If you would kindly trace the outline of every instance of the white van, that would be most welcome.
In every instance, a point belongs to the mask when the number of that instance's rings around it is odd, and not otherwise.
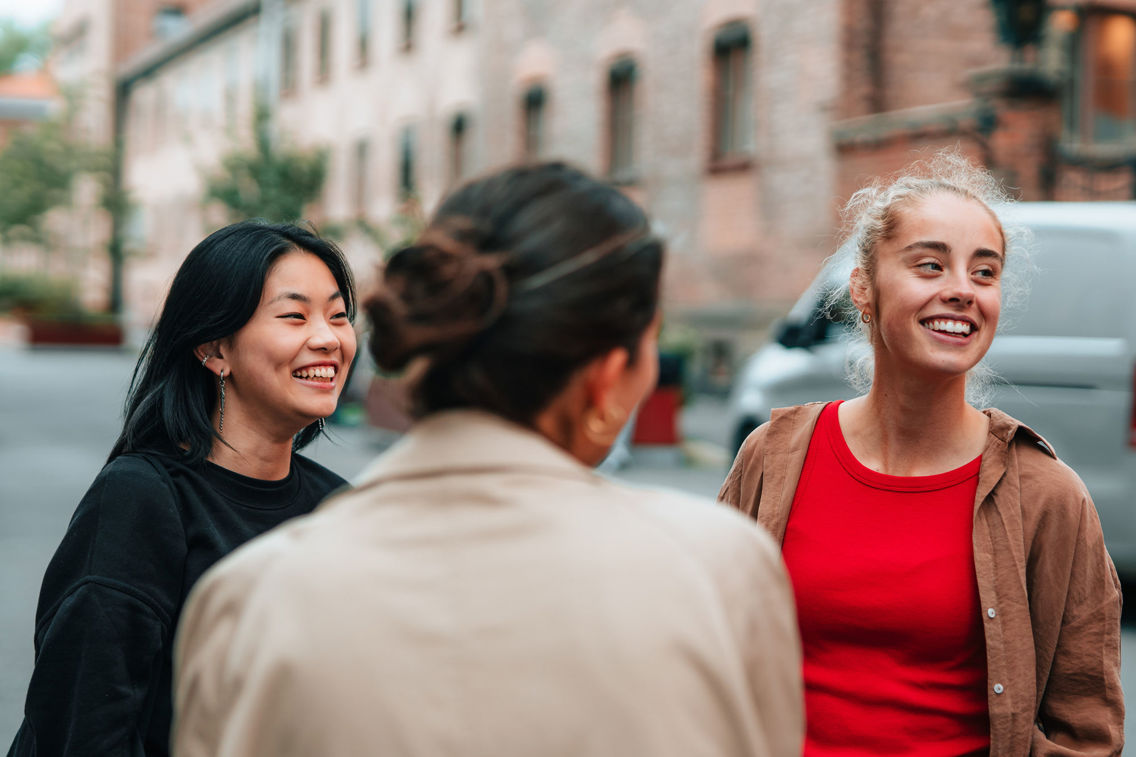
[[[990,403],[1029,425],[1049,441],[1058,455],[1082,477],[1097,505],[1109,550],[1120,572],[1136,579],[1136,255],[1136,203],[1017,203],[998,213],[1007,223],[1024,225],[1033,231],[1032,254],[1036,270],[1022,308],[1004,312],[1004,322],[988,353],[987,362],[999,377]],[[849,269],[828,268],[816,279],[773,333],[773,339],[753,356],[739,374],[729,402],[736,448],[753,428],[767,420],[771,409],[810,401],[849,398],[855,394],[844,378],[850,354],[847,326],[826,318],[824,299],[833,287],[847,287]]]

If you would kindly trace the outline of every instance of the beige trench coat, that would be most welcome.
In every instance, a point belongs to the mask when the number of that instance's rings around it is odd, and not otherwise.
[[[203,577],[188,601],[177,641],[175,751],[180,757],[321,755],[480,756],[732,757],[799,754],[803,731],[800,653],[791,593],[776,547],[760,528],[729,508],[678,494],[628,488],[595,474],[538,435],[484,413],[456,410],[421,422],[363,475],[358,488],[330,499],[314,515],[293,521],[231,555]]]

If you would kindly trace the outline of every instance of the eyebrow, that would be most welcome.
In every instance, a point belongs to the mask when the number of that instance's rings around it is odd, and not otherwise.
[[[945,254],[949,254],[951,247],[942,241],[919,240],[908,245],[901,250],[901,252],[907,252],[917,250],[929,250]],[[994,250],[986,248],[978,248],[974,253],[974,257],[985,258],[993,258],[1003,262],[1004,255]]]
[[[311,298],[301,293],[286,291],[271,299],[268,304],[272,304],[282,300],[290,300],[302,302],[306,304],[311,304]],[[343,299],[342,293],[337,290],[326,300],[329,302],[339,299]]]

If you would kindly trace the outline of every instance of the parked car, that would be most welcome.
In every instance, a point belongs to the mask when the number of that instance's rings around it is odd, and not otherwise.
[[[1031,248],[1035,270],[1023,305],[1017,310],[1004,310],[1002,324],[986,360],[997,376],[990,403],[1033,427],[1084,480],[1099,510],[1107,544],[1120,572],[1136,578],[1136,260],[1136,203],[1095,203],[1018,203],[998,212],[1005,222],[1023,225],[1033,233]],[[849,339],[850,326],[822,306],[831,290],[846,287],[851,264],[827,266],[773,331],[771,340],[750,358],[736,379],[729,401],[735,451],[751,430],[768,419],[771,409],[811,401],[851,398],[856,393],[845,379],[845,368],[857,343]]]

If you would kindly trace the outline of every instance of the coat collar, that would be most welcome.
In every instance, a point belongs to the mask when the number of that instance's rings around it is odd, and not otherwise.
[[[396,479],[414,478],[458,472],[517,470],[535,470],[581,480],[600,480],[597,474],[539,433],[487,412],[475,410],[450,410],[433,414],[419,421],[394,445],[375,460],[358,478],[357,483],[361,485]]]

